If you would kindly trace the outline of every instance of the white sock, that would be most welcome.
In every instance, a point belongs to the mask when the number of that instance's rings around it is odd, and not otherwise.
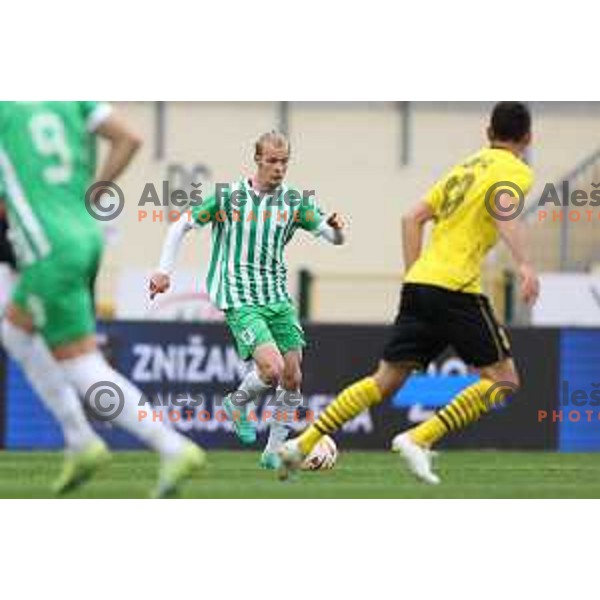
[[[121,391],[124,399],[122,409],[114,419],[114,423],[139,439],[148,446],[166,457],[179,453],[182,449],[185,442],[185,438],[159,421],[155,421],[151,418],[139,419],[139,411],[141,410],[140,401],[143,396],[142,392],[123,376],[112,368],[97,350],[74,359],[64,360],[61,364],[67,376],[84,398],[92,386],[104,382],[116,385]],[[111,389],[106,385],[105,390]],[[99,396],[96,401],[100,402]]]
[[[3,316],[6,307],[10,301],[11,296],[16,280],[16,275],[10,266],[4,263],[0,263],[0,317]]]
[[[245,406],[251,402],[262,393],[272,388],[272,386],[262,381],[256,369],[252,369],[243,380],[238,388],[237,392],[243,392],[243,395],[239,393],[239,397],[234,396],[234,404]]]
[[[292,406],[287,406],[285,401],[286,393],[280,386],[276,391],[276,397],[271,416],[269,420],[269,435],[265,451],[271,453],[276,453],[281,447],[288,437],[291,430],[290,425],[294,417],[294,412],[296,408]]]
[[[37,334],[30,334],[16,327],[4,319],[2,325],[2,335],[4,346],[12,358],[19,363],[34,390],[54,417],[61,424],[66,448],[72,451],[80,451],[93,442],[99,439],[87,420],[76,390],[68,381],[58,362],[52,355],[42,338]]]

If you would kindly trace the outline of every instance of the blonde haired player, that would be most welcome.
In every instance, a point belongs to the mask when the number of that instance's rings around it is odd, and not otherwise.
[[[286,137],[276,131],[262,134],[255,145],[255,173],[221,189],[192,209],[193,223],[184,217],[170,227],[164,245],[158,269],[150,281],[150,297],[168,290],[178,250],[186,232],[210,223],[212,228],[212,252],[207,277],[207,286],[212,302],[225,313],[227,323],[235,339],[239,355],[245,360],[253,359],[255,366],[242,381],[237,393],[224,398],[224,407],[234,425],[237,436],[244,445],[252,445],[256,439],[256,422],[249,410],[250,403],[269,389],[276,388],[279,402],[270,423],[269,440],[261,458],[263,468],[273,469],[279,466],[278,451],[289,434],[288,420],[295,409],[289,394],[299,394],[302,378],[302,350],[305,345],[304,333],[288,289],[284,249],[298,230],[304,230],[335,245],[344,243],[344,220],[336,213],[326,217],[312,193],[304,193],[285,184],[291,149]]]
[[[401,454],[411,472],[428,484],[438,484],[440,478],[432,471],[430,447],[449,433],[465,428],[491,409],[519,386],[519,379],[505,330],[496,320],[488,300],[481,292],[481,266],[483,258],[501,237],[510,249],[519,273],[522,298],[529,303],[535,302],[539,289],[538,278],[527,256],[525,234],[516,218],[515,192],[523,197],[532,186],[532,172],[522,157],[531,140],[531,118],[526,105],[516,102],[501,102],[494,108],[488,132],[490,145],[454,167],[403,220],[403,242],[406,273],[399,312],[378,369],[374,374],[348,387],[328,406],[315,423],[297,438],[286,442],[280,453],[282,460],[280,478],[284,479],[297,468],[322,436],[331,434],[364,410],[376,405],[399,389],[415,369],[424,367],[451,343],[465,362],[479,369],[481,380],[459,393],[451,403],[427,421],[394,439],[392,448]],[[424,226],[430,221],[435,222],[430,243],[422,250]]]

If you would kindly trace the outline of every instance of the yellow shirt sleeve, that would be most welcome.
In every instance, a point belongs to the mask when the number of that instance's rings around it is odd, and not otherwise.
[[[443,200],[444,200],[445,178],[443,178],[436,183],[429,191],[425,198],[425,203],[429,205],[433,212],[434,216],[437,216],[441,207]]]
[[[530,191],[533,185],[533,173],[530,167],[524,164],[507,169],[503,164],[501,171],[499,167],[497,175],[493,178],[499,183],[503,181],[507,182],[506,191],[511,193],[514,197],[520,191],[525,198]],[[495,194],[504,191],[504,186],[499,186]]]
[[[521,189],[524,195],[527,196],[531,190],[534,180],[533,174],[532,170],[528,167],[524,168],[519,173],[515,175],[515,182]]]

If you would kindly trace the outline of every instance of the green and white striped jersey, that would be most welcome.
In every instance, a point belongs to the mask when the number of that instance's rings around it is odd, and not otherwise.
[[[192,209],[192,216],[197,225],[201,226],[210,222],[212,226],[212,250],[206,285],[213,304],[223,310],[250,305],[262,305],[291,300],[287,284],[287,268],[284,257],[284,249],[299,228],[317,235],[324,216],[314,197],[303,197],[299,191],[284,185],[271,195],[261,197],[253,190],[249,181],[243,180],[230,185]]]
[[[96,164],[96,143],[94,131],[110,115],[110,107],[103,103],[87,101],[73,102],[0,102],[0,179],[4,188],[2,193],[7,204],[12,237],[21,264],[32,264],[51,255],[72,250],[82,238],[99,234],[99,225],[86,210],[84,199],[87,189],[94,179]]]

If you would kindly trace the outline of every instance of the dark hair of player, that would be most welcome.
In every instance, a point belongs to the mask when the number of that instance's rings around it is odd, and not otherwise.
[[[527,106],[521,102],[499,102],[494,108],[492,114],[490,128],[490,136],[493,140],[509,142],[519,142],[531,132],[531,115]]]

